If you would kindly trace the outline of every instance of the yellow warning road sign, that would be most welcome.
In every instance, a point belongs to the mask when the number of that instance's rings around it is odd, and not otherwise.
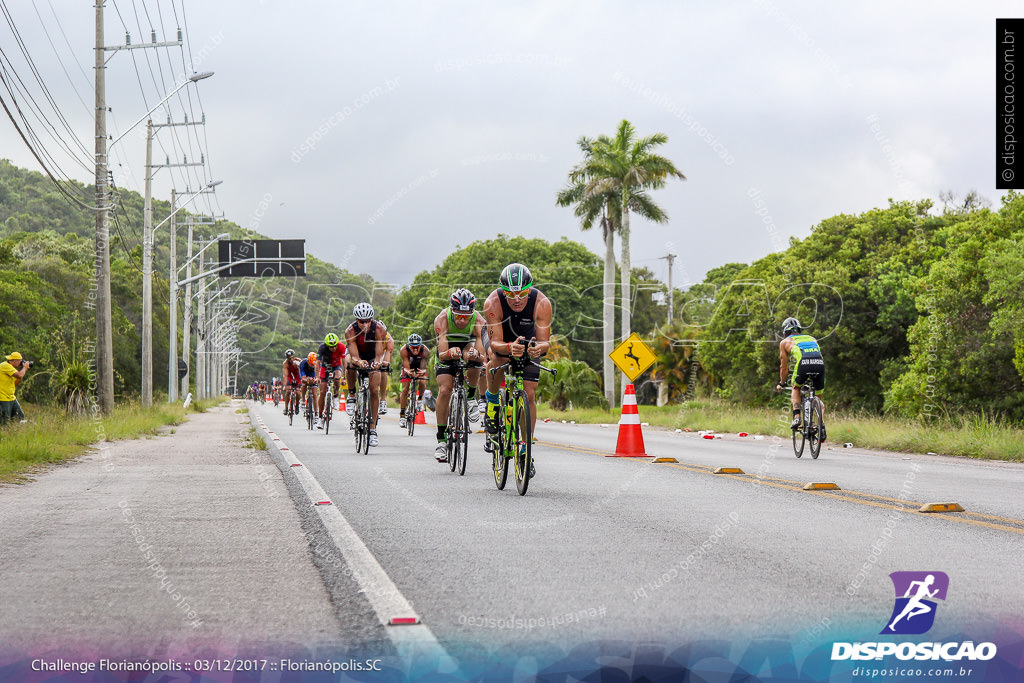
[[[632,333],[629,337],[620,344],[609,356],[617,366],[632,382],[655,362],[656,358],[654,353],[639,337],[636,333]]]

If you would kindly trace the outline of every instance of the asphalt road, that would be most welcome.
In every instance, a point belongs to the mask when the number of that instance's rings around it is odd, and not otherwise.
[[[705,638],[743,642],[764,638],[789,640],[798,655],[825,640],[876,637],[893,609],[893,586],[887,574],[896,570],[946,571],[951,590],[932,636],[970,631],[975,640],[1007,626],[1020,630],[1024,587],[1017,574],[1024,561],[1023,466],[935,457],[872,453],[858,449],[825,449],[818,460],[795,458],[788,442],[735,437],[707,441],[692,435],[645,429],[647,453],[676,458],[676,464],[604,457],[615,446],[616,426],[538,425],[537,475],[525,497],[517,495],[513,480],[504,491],[496,490],[481,435],[472,436],[467,472],[461,477],[433,460],[434,427],[421,425],[412,439],[398,428],[396,410],[380,420],[380,446],[358,455],[344,416],[339,415],[329,435],[287,421],[273,406],[260,406],[262,419],[317,481],[442,647],[469,672],[492,662],[552,661],[602,639],[667,650]],[[956,501],[967,513],[922,514],[915,511],[923,503]],[[837,483],[841,491],[807,492],[800,488],[809,481]],[[712,475],[719,466],[740,466],[744,475]]]

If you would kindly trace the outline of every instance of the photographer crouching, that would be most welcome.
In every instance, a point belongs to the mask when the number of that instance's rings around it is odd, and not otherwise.
[[[15,388],[24,378],[28,369],[32,366],[33,362],[24,360],[19,352],[15,351],[6,357],[6,361],[0,364],[0,426],[6,424],[8,420],[18,419],[22,422],[26,421],[25,416],[15,396]]]

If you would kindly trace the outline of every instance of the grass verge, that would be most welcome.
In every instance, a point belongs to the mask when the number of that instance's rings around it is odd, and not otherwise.
[[[109,441],[156,434],[162,426],[180,424],[190,412],[202,412],[222,401],[209,400],[185,409],[180,404],[156,403],[150,408],[143,408],[137,401],[118,404],[111,413],[95,420],[90,417],[67,417],[61,409],[51,406],[27,404],[22,407],[29,420],[27,424],[10,424],[0,430],[0,483],[22,480],[25,474],[47,464],[71,459],[82,455],[103,435]]]
[[[918,453],[931,453],[988,459],[1024,462],[1024,430],[987,416],[963,416],[925,423],[878,416],[827,411],[825,417],[828,433],[828,446],[850,442],[859,447]],[[776,408],[751,408],[714,400],[694,400],[680,405],[656,407],[639,406],[640,421],[672,429],[711,430],[723,433],[749,433],[790,437],[791,412],[788,405],[781,404]],[[607,411],[595,408],[555,411],[542,403],[538,410],[539,417],[583,423],[617,424],[621,411]]]
[[[251,427],[246,437],[241,444],[246,448],[263,451],[267,449],[267,445],[265,440],[260,433],[255,427]]]

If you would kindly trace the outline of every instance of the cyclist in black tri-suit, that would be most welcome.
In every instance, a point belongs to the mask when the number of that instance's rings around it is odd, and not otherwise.
[[[489,338],[489,353],[488,370],[506,364],[511,356],[521,357],[525,348],[529,358],[536,360],[549,351],[553,307],[548,297],[534,287],[532,275],[527,267],[518,262],[505,267],[501,273],[498,286],[488,297],[484,306],[484,312]],[[497,410],[501,373],[488,373],[487,414],[485,425],[489,433],[498,433]],[[531,412],[531,433],[535,433],[536,417],[536,392],[540,371],[538,367],[531,364],[524,369],[523,375]],[[536,344],[527,347],[532,338]]]
[[[413,334],[408,337],[407,344],[400,348],[400,355],[402,363],[400,379],[402,390],[400,401],[400,428],[407,428],[405,413],[410,394],[415,399],[416,391],[413,386],[414,381],[421,393],[426,389],[427,370],[426,366],[429,360],[430,349],[423,344],[421,336],[417,334]]]
[[[354,307],[353,314],[356,319],[345,329],[345,337],[350,359],[348,364],[347,379],[350,393],[354,401],[354,392],[358,391],[356,368],[369,370],[369,380],[371,428],[369,434],[369,446],[379,446],[376,428],[378,420],[380,380],[381,373],[377,371],[385,354],[386,329],[380,321],[374,320],[374,311],[370,303],[362,302]]]

